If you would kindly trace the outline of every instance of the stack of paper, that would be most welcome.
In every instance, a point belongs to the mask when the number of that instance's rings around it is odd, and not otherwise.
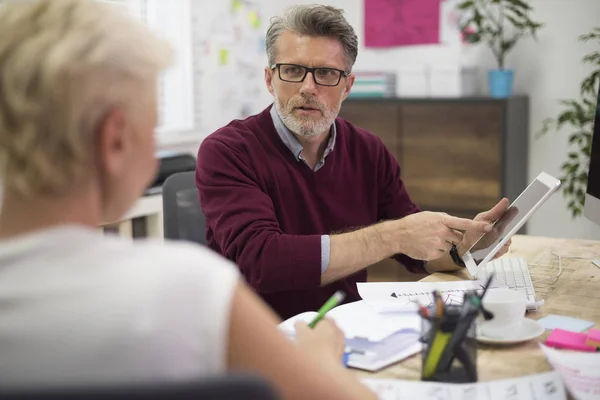
[[[346,345],[350,351],[348,366],[369,371],[374,371],[404,359],[420,351],[421,345],[418,340],[420,335],[420,317],[414,312],[389,315],[381,315],[362,301],[336,307],[328,313],[327,317],[333,319],[346,336]],[[307,312],[295,316],[281,323],[279,329],[293,339],[295,332],[294,323],[299,320],[308,323],[316,316],[317,312]]]

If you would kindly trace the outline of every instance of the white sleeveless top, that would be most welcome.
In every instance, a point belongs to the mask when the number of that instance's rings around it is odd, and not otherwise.
[[[64,226],[0,242],[0,387],[16,386],[115,384],[126,382],[189,379],[218,374],[225,370],[228,324],[232,293],[240,277],[235,266],[209,249],[190,244],[156,241],[133,241],[105,235],[93,229],[71,226]]]

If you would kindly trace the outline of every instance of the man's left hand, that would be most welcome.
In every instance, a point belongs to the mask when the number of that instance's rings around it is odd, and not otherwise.
[[[502,198],[492,209],[478,214],[474,219],[477,221],[493,222],[499,219],[507,210],[509,206],[509,202],[507,198]],[[464,254],[477,240],[481,236],[481,232],[471,231],[467,230],[464,235],[463,240],[458,246],[459,254]],[[483,248],[490,245],[501,235],[502,235],[506,226],[513,218],[508,218],[506,223],[494,225],[492,232],[487,233],[484,239],[487,243],[481,243]],[[497,258],[500,257],[508,252],[512,241],[509,239],[493,258]],[[517,215],[518,210],[514,209],[513,219]]]

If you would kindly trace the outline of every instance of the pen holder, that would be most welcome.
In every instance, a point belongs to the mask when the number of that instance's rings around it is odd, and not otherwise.
[[[461,315],[462,305],[445,305],[442,319],[432,318],[422,318],[422,362],[421,375],[423,381],[431,381],[453,383],[468,383],[477,382],[477,362],[476,321],[477,313],[473,312],[466,315]],[[429,316],[435,315],[435,309],[429,308]]]

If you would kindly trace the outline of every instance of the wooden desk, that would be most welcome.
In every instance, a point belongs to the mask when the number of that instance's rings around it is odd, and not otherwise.
[[[512,239],[512,244],[509,256],[524,257],[530,265],[530,271],[537,296],[544,299],[545,303],[537,312],[529,313],[527,318],[539,319],[549,314],[560,314],[593,321],[600,327],[600,269],[592,263],[591,258],[600,256],[600,241],[592,241],[565,239],[557,239],[516,235]],[[480,381],[486,381],[527,375],[552,370],[538,344],[544,341],[548,332],[536,339],[521,344],[503,347],[478,344],[478,372]],[[421,362],[418,354],[410,358],[376,373],[357,371],[361,378],[386,378],[412,380],[420,379]],[[436,273],[423,279],[423,281],[442,281],[466,279],[466,275]],[[558,258],[553,252],[562,256],[577,256],[589,259],[562,258],[562,275],[555,281],[539,281],[545,278],[554,276],[558,271]]]

